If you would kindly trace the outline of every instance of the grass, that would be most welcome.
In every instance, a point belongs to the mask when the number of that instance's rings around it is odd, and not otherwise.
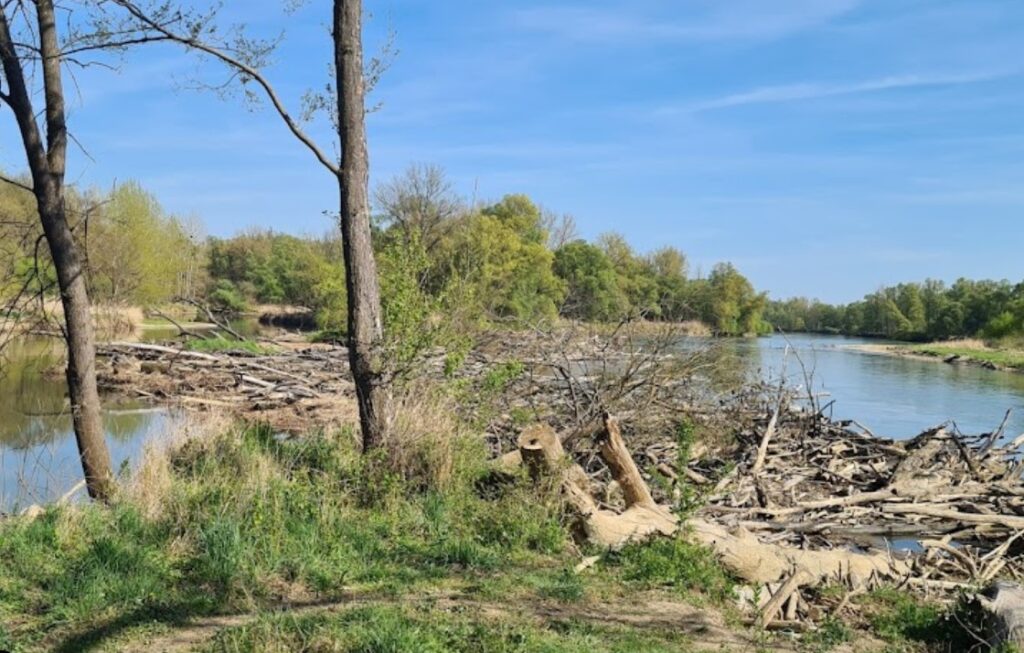
[[[109,509],[91,505],[50,509],[35,520],[12,519],[0,523],[0,651],[80,650],[168,627],[194,616],[269,610],[285,601],[337,600],[354,592],[369,596],[401,597],[455,587],[478,596],[519,597],[530,603],[575,603],[601,592],[623,596],[640,588],[668,587],[682,593],[726,587],[722,571],[714,572],[708,555],[680,541],[627,549],[604,565],[605,572],[576,575],[571,569],[580,558],[569,542],[559,503],[524,480],[495,487],[489,485],[483,447],[458,446],[445,459],[446,475],[424,475],[417,467],[399,468],[385,455],[367,458],[356,454],[353,433],[311,435],[303,439],[281,440],[265,427],[233,428],[216,437],[187,441],[175,451],[148,459],[138,477],[147,481],[124,491]],[[368,614],[392,630],[390,643],[372,644],[373,629],[350,629],[347,616],[337,616],[338,647],[329,650],[385,651],[419,632],[434,650],[629,650],[596,647],[601,635],[557,632],[527,624],[497,623],[493,629],[466,617],[383,611]],[[220,650],[266,650],[264,639],[282,627],[281,642],[303,637],[302,621],[269,620],[219,639]],[[491,642],[483,649],[459,642]],[[272,650],[292,650],[284,642]]]
[[[202,339],[190,339],[187,345],[188,349],[199,352],[208,353],[215,353],[229,351],[242,351],[257,355],[262,355],[273,354],[276,350],[272,347],[267,346],[253,341],[242,341],[219,336],[217,337]]]
[[[1024,348],[1017,346],[1010,346],[1004,345],[990,346],[978,341],[964,341],[962,342],[936,343],[921,345],[906,345],[904,349],[916,354],[939,357],[959,356],[964,359],[984,363],[991,363],[1000,367],[1012,369],[1018,371],[1024,371]]]
[[[716,561],[712,552],[704,547],[691,543],[683,535],[675,538],[654,540],[646,544],[628,546],[618,552],[608,554],[608,562],[619,569],[623,580],[638,589],[668,588],[678,595],[698,604],[707,603],[722,604],[734,596],[734,582]]]
[[[644,651],[652,653],[678,653],[689,650],[687,638],[681,634],[655,630],[651,632],[612,626],[593,626],[567,621],[545,624],[525,622],[507,615],[485,616],[473,611],[452,612],[426,606],[418,607],[373,606],[352,609],[341,613],[306,616],[266,616],[253,624],[223,631],[207,650],[211,653],[238,653],[262,651],[330,651],[338,653],[564,653],[624,653],[632,651]]]
[[[152,454],[110,507],[86,505],[50,509],[34,520],[12,519],[0,522],[0,650],[16,652],[106,650],[184,626],[191,619],[207,615],[254,614],[209,641],[209,651],[491,652],[548,651],[554,653],[694,650],[684,627],[665,632],[667,621],[624,625],[589,615],[643,608],[644,601],[680,602],[728,614],[735,584],[707,550],[681,537],[662,539],[605,554],[593,568],[579,575],[572,570],[582,555],[569,540],[559,501],[524,478],[498,483],[489,476],[484,448],[448,424],[441,424],[453,439],[466,438],[429,464],[444,471],[422,469],[422,457],[359,456],[353,433],[319,434],[284,441],[266,427],[227,428],[202,439],[188,440],[165,454]],[[870,630],[886,641],[890,651],[942,650],[946,643],[968,641],[943,609],[889,589],[863,598]],[[853,638],[852,631],[837,621],[825,621],[825,627],[805,641],[804,651],[826,651]],[[333,603],[336,607],[279,613],[281,606]],[[396,442],[399,447],[443,447],[439,439]],[[419,411],[446,411],[444,402]]]
[[[965,597],[952,606],[946,606],[891,588],[881,588],[871,592],[857,601],[864,608],[870,630],[877,636],[887,643],[886,653],[911,653],[921,651],[933,651],[938,652],[979,650],[979,635],[968,630],[967,624],[973,624],[979,631],[983,630],[985,618],[974,604]]]

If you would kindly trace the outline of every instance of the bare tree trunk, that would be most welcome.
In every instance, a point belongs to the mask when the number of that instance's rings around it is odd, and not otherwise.
[[[348,334],[349,360],[357,391],[364,450],[369,451],[382,445],[388,431],[391,414],[391,392],[385,368],[381,303],[370,221],[369,166],[365,125],[365,87],[362,45],[362,8],[360,0],[334,0],[332,28],[337,98],[337,128],[342,156],[340,166],[307,134],[289,112],[270,82],[251,60],[226,43],[206,43],[190,32],[176,33],[168,25],[179,21],[165,19],[173,3],[159,3],[155,14],[148,13],[130,0],[112,0],[138,22],[137,28],[149,36],[133,40],[136,44],[149,40],[169,40],[211,56],[237,71],[261,88],[288,129],[338,181],[340,196],[340,221],[348,298]]]
[[[350,364],[357,390],[364,450],[368,451],[381,446],[388,428],[391,392],[383,377],[383,332],[379,284],[373,250],[370,219],[369,180],[369,161],[366,138],[361,23],[361,0],[335,0],[333,17],[338,103],[338,125],[342,156],[339,178],[340,194],[340,221],[342,230],[348,301],[348,341]]]
[[[95,371],[95,342],[82,260],[66,217],[64,192],[67,134],[61,71],[61,58],[52,0],[36,0],[39,47],[44,82],[46,141],[44,145],[23,73],[22,64],[14,44],[5,8],[0,8],[0,56],[8,88],[2,99],[12,109],[18,123],[33,180],[33,187],[42,226],[57,273],[65,317],[68,361],[67,378],[74,428],[89,495],[103,502],[109,498],[113,481],[109,453],[105,441]]]

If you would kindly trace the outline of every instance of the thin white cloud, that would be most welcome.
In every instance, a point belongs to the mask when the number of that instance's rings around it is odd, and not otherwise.
[[[1004,71],[989,71],[977,73],[941,75],[913,75],[891,76],[857,82],[837,83],[801,83],[761,87],[753,90],[695,102],[681,106],[664,108],[657,113],[691,113],[758,104],[782,103],[910,88],[925,87],[952,86],[978,83],[1012,76],[1020,73]]]
[[[855,9],[863,0],[691,0],[680,15],[680,4],[665,2],[648,3],[622,2],[601,6],[590,4],[564,4],[522,9],[511,14],[513,23],[524,29],[547,33],[564,40],[584,42],[640,44],[652,42],[709,42],[727,40],[755,40],[779,38],[826,23]],[[671,18],[664,9],[659,7],[672,7]]]

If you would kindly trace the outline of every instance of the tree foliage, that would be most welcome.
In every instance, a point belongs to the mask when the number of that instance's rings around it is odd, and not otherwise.
[[[927,280],[922,283],[906,283],[880,289],[851,304],[834,306],[803,298],[771,303],[765,316],[774,327],[789,331],[826,332],[917,341],[971,337],[1002,338],[1024,335],[1024,283],[1014,284],[1008,281],[976,281],[960,279],[950,286],[936,280]]]
[[[509,195],[496,202],[472,208],[455,194],[440,167],[417,165],[378,188],[375,246],[380,263],[386,346],[398,365],[442,339],[442,321],[464,327],[495,320],[528,325],[559,317],[611,323],[628,318],[670,321],[701,320],[722,336],[763,332],[765,299],[733,265],[718,265],[707,279],[689,279],[687,255],[671,246],[639,254],[621,234],[609,233],[590,243],[575,236],[573,219],[544,211],[526,195]],[[98,301],[156,307],[182,296],[204,300],[217,310],[237,314],[260,304],[280,304],[310,308],[322,329],[341,334],[346,328],[346,288],[340,236],[303,237],[254,228],[228,238],[204,238],[202,224],[166,213],[156,198],[136,182],[127,182],[106,193],[90,190],[68,193],[76,215],[89,215],[77,233],[87,247],[91,290]],[[45,246],[37,257],[34,245],[40,231],[31,195],[13,186],[0,186],[0,250],[5,256],[0,293],[7,299],[26,284],[33,291],[55,292],[53,272]],[[772,303],[773,323],[790,313],[814,326],[825,320],[803,305],[783,312]],[[929,314],[934,298],[922,289],[919,299],[908,297],[908,311]],[[835,309],[818,305],[830,324],[836,322]],[[948,310],[948,320],[963,321]]]

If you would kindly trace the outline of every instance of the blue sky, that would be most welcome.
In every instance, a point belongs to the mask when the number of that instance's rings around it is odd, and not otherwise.
[[[961,276],[1024,279],[1024,4],[1016,0],[610,0],[570,1],[368,0],[367,49],[377,48],[393,28],[400,53],[372,98],[383,106],[369,118],[373,180],[387,179],[413,161],[442,164],[464,196],[488,199],[522,191],[553,211],[573,213],[585,237],[616,229],[643,251],[668,243],[688,252],[694,272],[728,259],[773,296],[806,295],[833,301],[851,301],[887,282]],[[71,178],[84,185],[108,186],[116,180],[138,179],[173,212],[200,215],[211,234],[226,235],[255,224],[295,233],[321,233],[332,227],[323,213],[337,204],[332,179],[292,140],[270,111],[188,88],[194,78],[217,81],[216,69],[198,65],[173,47],[155,47],[130,53],[117,73],[95,68],[77,73],[71,128],[86,150],[72,159]],[[245,21],[256,34],[286,33],[269,74],[294,107],[305,89],[327,83],[327,0],[312,0],[296,14],[284,14],[280,0],[229,2],[225,19]],[[22,166],[9,114],[0,116],[0,160],[9,170]],[[330,143],[325,127],[313,124],[312,131]]]

